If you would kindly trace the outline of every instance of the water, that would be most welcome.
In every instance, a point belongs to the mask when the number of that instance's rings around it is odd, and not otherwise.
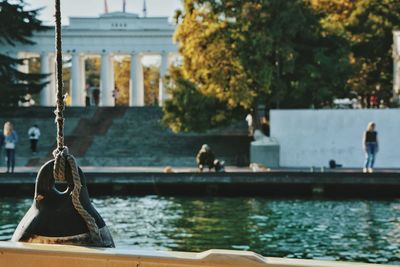
[[[211,248],[245,250],[250,250],[266,256],[320,259],[400,264],[400,200],[373,201],[369,200],[308,200],[304,199],[286,200],[274,200],[262,198],[200,198],[152,196],[142,197],[128,197],[97,198],[91,199],[108,225],[118,247],[129,247],[135,249],[146,249],[188,251],[203,251]],[[10,239],[16,226],[31,204],[31,198],[0,198],[0,240]]]

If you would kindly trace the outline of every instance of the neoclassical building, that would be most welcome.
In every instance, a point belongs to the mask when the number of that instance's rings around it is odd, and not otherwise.
[[[140,17],[136,14],[121,12],[104,13],[98,17],[71,17],[69,25],[62,28],[62,41],[63,53],[71,55],[71,84],[70,88],[71,106],[84,106],[86,93],[85,64],[85,58],[92,56],[101,56],[99,106],[115,106],[115,101],[113,93],[115,88],[114,80],[113,57],[118,55],[131,57],[129,96],[129,106],[144,106],[144,93],[142,57],[146,55],[161,55],[160,78],[165,75],[172,58],[177,55],[177,45],[173,43],[173,34],[175,30],[175,26],[168,22],[168,17]],[[41,73],[52,73],[49,77],[50,83],[40,92],[40,106],[53,106],[55,102],[55,67],[54,28],[43,32],[36,33],[33,37],[34,45],[0,46],[0,51],[14,57],[25,58],[31,56],[40,56],[40,65]],[[162,82],[159,82],[159,102],[161,105],[166,96]]]

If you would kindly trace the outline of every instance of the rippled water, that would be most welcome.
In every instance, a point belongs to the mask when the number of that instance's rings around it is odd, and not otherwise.
[[[290,257],[400,264],[400,200],[381,201],[359,200],[334,201],[322,200],[275,200],[260,198],[199,198],[151,196],[143,197],[131,197],[94,198],[92,201],[110,228],[117,247],[145,248],[161,250],[202,251],[213,248],[246,250],[250,250],[266,256]],[[0,198],[0,240],[6,240],[10,238],[17,224],[31,204],[32,199],[10,198]]]

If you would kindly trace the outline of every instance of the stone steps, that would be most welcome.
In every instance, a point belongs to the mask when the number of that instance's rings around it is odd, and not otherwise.
[[[151,156],[147,156],[133,157],[101,157],[103,156],[96,157],[91,157],[77,158],[79,166],[173,166],[177,167],[188,166],[195,166],[196,164],[194,157],[181,157],[177,158],[172,156],[168,157],[164,155],[158,155]]]
[[[0,126],[2,130],[5,121],[11,121],[18,136],[18,143],[16,149],[16,164],[19,166],[29,164],[30,160],[37,161],[41,158],[47,158],[49,154],[55,147],[56,126],[54,120],[54,108],[42,107],[35,107],[31,108],[12,108],[4,110],[0,110]],[[30,141],[27,133],[29,128],[36,123],[41,131],[41,136],[38,143],[38,152],[34,157],[32,154],[30,148]],[[66,124],[64,129],[66,134],[70,133],[75,127],[78,120],[77,114],[71,113],[70,112],[67,124]],[[4,153],[2,150],[2,155],[0,165],[4,165]]]
[[[72,133],[68,134],[65,139],[65,143],[68,144],[70,152],[77,157],[81,157],[85,156],[86,152],[92,144],[94,138],[98,135],[102,135],[106,134],[114,119],[122,116],[125,112],[126,108],[113,107],[115,108],[105,108],[97,109],[93,117],[85,118],[81,118],[78,124]]]
[[[230,129],[198,134],[199,133],[175,134],[165,126],[160,123],[162,115],[161,109],[154,107],[148,107],[144,108],[129,108],[121,118],[114,120],[106,135],[95,137],[92,145],[88,150],[85,156],[88,162],[92,162],[94,157],[100,153],[104,158],[112,158],[113,155],[119,155],[125,158],[110,160],[117,165],[122,164],[137,166],[154,166],[161,165],[184,166],[191,166],[195,165],[195,157],[202,144],[206,143],[210,145],[218,158],[225,160],[228,164],[237,165],[246,165],[248,161],[248,148],[249,142],[246,136],[247,132],[245,127],[242,127],[234,133]]]
[[[125,108],[121,107],[105,108],[66,108],[65,115],[66,119],[65,130],[65,143],[81,165],[106,166],[195,166],[195,156],[203,143],[210,144],[217,158],[223,159],[230,165],[237,165],[242,166],[248,164],[249,144],[245,125],[240,124],[199,134],[195,133],[174,134],[170,129],[160,123],[162,112],[159,107],[143,107]],[[0,114],[0,122],[10,120],[15,124],[15,128],[20,136],[20,142],[17,148],[17,165],[40,166],[52,157],[52,152],[56,144],[55,140],[56,128],[54,121],[53,108],[22,108],[19,110],[11,110]],[[34,158],[30,152],[27,131],[30,126],[37,123],[42,133],[39,143],[39,152]]]

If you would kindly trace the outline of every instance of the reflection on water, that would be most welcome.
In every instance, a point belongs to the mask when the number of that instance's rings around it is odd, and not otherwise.
[[[245,250],[250,250],[266,256],[339,260],[400,264],[400,200],[380,201],[354,200],[339,201],[317,200],[275,200],[260,198],[197,198],[152,196],[142,197],[128,197],[97,198],[92,201],[110,228],[117,247],[146,248],[161,250],[202,251],[213,248]],[[0,240],[6,240],[10,238],[17,224],[31,204],[31,199],[0,198]]]

